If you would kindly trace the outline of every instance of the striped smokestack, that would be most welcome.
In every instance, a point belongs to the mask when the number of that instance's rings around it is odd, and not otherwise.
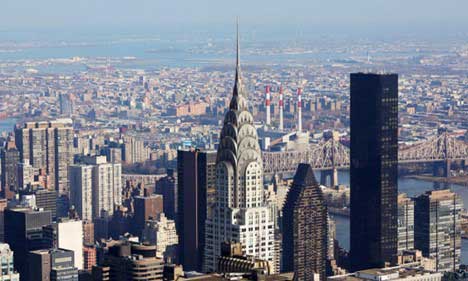
[[[301,132],[302,130],[302,89],[300,88],[297,89],[298,100],[297,104],[298,110],[298,124],[297,128],[298,132]]]
[[[266,85],[268,86],[265,86],[265,97],[266,115],[266,125],[270,125],[271,121],[270,104],[270,86]]]
[[[279,115],[280,113],[279,120],[279,130],[282,131],[283,131],[284,127],[283,120],[283,110],[284,106],[283,97],[283,90],[282,86],[280,86],[279,93]]]

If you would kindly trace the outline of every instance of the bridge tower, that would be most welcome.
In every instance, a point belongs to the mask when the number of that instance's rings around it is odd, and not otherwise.
[[[445,160],[436,162],[433,163],[433,176],[440,177],[450,177],[451,163],[450,157],[449,153],[450,153],[448,145],[449,145],[449,142],[448,137],[449,139],[448,133],[446,128],[439,128],[438,131],[439,139],[437,143],[437,145],[442,152],[444,156]]]
[[[451,161],[447,159],[442,161],[433,162],[432,166],[433,168],[433,176],[438,177],[450,177],[451,163]]]
[[[338,172],[336,168],[334,168],[330,170],[322,170],[320,176],[320,184],[326,186],[333,187],[337,185],[338,185]]]
[[[323,185],[333,187],[339,184],[338,181],[338,171],[336,167],[336,161],[335,148],[338,143],[339,145],[339,136],[338,132],[330,131],[328,131],[323,134],[324,139],[328,142],[331,142],[330,148],[330,152],[329,156],[332,164],[331,169],[321,171],[320,184]]]

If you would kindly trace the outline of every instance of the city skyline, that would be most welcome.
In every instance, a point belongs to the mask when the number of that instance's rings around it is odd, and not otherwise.
[[[0,272],[0,279],[11,281],[163,281],[197,280],[282,281],[449,281],[468,274],[468,165],[468,48],[463,28],[455,26],[467,21],[458,0],[402,3],[398,1],[325,2],[300,0],[281,3],[236,1],[227,3],[205,0],[195,3],[138,0],[132,3],[83,0],[69,5],[53,0],[39,4],[21,0],[4,4],[9,13],[0,10],[0,23],[8,21],[0,35],[0,253],[9,268]],[[10,17],[24,4],[23,21]],[[237,20],[235,36],[232,20]]]

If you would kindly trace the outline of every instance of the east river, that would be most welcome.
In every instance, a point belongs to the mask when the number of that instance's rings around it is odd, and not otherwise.
[[[448,188],[460,195],[464,203],[464,206],[468,207],[468,188],[460,185],[451,184],[435,183],[416,179],[400,178],[398,181],[398,188],[400,193],[405,193],[412,197],[418,196],[428,190],[432,190],[438,186],[441,188]],[[338,216],[334,216],[336,223],[336,233],[337,239],[342,247],[349,251],[349,229],[350,225],[348,217]],[[462,254],[461,261],[464,265],[468,263],[468,240],[462,239]],[[339,183],[342,184],[349,185],[349,171],[339,171]]]
[[[0,119],[0,136],[4,133],[12,132],[17,121],[17,119],[11,118],[8,118],[4,119]]]

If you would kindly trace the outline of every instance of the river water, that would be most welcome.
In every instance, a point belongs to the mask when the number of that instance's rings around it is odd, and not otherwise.
[[[443,188],[449,188],[461,196],[464,206],[468,207],[468,187],[464,187],[460,185],[436,183],[414,179],[400,178],[398,181],[398,188],[400,193],[405,193],[412,197],[418,196],[428,190],[431,190],[438,187]],[[350,223],[348,217],[338,216],[334,216],[336,223],[336,237],[342,247],[349,251],[349,233]],[[468,263],[468,240],[462,239],[462,254],[461,261],[464,265]],[[349,171],[339,171],[339,184],[349,185]],[[318,173],[317,178],[319,179],[320,175]]]
[[[16,124],[17,120],[18,119],[12,118],[7,118],[5,119],[0,119],[0,136],[1,136],[10,132],[13,132],[15,124]]]

